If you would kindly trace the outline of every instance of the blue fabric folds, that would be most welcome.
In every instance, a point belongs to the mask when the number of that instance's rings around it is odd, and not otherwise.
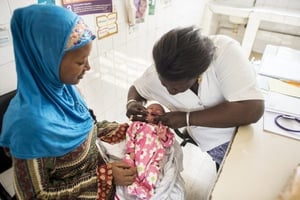
[[[75,86],[63,84],[60,80],[59,75],[59,66],[65,52],[64,50],[74,26],[79,19],[76,14],[62,7],[51,5],[32,5],[27,7],[16,9],[13,14],[11,21],[11,29],[13,37],[13,42],[17,73],[17,94],[12,100],[4,117],[2,132],[0,138],[0,145],[9,148],[12,155],[18,158],[27,159],[45,157],[61,156],[73,150],[77,147],[84,141],[91,130],[93,125],[93,121],[89,113],[88,108],[78,92]],[[77,48],[85,45],[93,40],[94,36],[80,43]]]

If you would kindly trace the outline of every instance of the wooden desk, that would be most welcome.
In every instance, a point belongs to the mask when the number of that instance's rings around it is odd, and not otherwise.
[[[263,121],[262,119],[257,123],[252,125],[240,127],[234,138],[225,160],[220,171],[215,184],[209,196],[209,199],[214,200],[274,200],[284,187],[297,164],[300,163],[300,141],[263,131],[262,126]]]

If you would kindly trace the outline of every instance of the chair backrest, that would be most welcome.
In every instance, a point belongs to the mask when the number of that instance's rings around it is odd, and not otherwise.
[[[5,111],[6,111],[10,101],[15,95],[16,94],[16,90],[10,92],[0,96],[0,133],[1,135],[2,125],[3,118]],[[0,148],[0,158],[1,162],[0,169],[0,173],[8,169],[12,166],[12,163],[11,158],[6,155],[3,148],[1,146]]]

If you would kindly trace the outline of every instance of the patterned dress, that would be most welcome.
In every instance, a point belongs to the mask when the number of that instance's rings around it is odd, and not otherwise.
[[[18,199],[71,199],[98,199],[100,200],[113,199],[115,188],[113,184],[112,167],[110,163],[105,163],[100,155],[95,143],[97,135],[101,140],[119,142],[125,139],[125,132],[128,126],[127,124],[119,124],[112,122],[99,122],[90,133],[85,141],[79,147],[65,155],[59,157],[55,157],[32,159],[29,160],[13,158],[14,168],[14,182],[16,195]]]

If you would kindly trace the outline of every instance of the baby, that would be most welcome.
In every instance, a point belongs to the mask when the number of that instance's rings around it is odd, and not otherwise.
[[[126,149],[125,156],[123,160],[132,166],[137,168],[137,176],[135,182],[131,185],[127,187],[128,194],[132,195],[140,199],[150,199],[154,193],[156,184],[159,176],[160,170],[160,163],[165,156],[166,148],[171,147],[174,143],[174,134],[170,131],[168,127],[154,121],[156,116],[161,115],[165,112],[164,108],[160,104],[155,103],[148,106],[147,109],[148,114],[146,118],[146,122],[142,122],[138,121],[132,122],[127,130],[126,135]]]

